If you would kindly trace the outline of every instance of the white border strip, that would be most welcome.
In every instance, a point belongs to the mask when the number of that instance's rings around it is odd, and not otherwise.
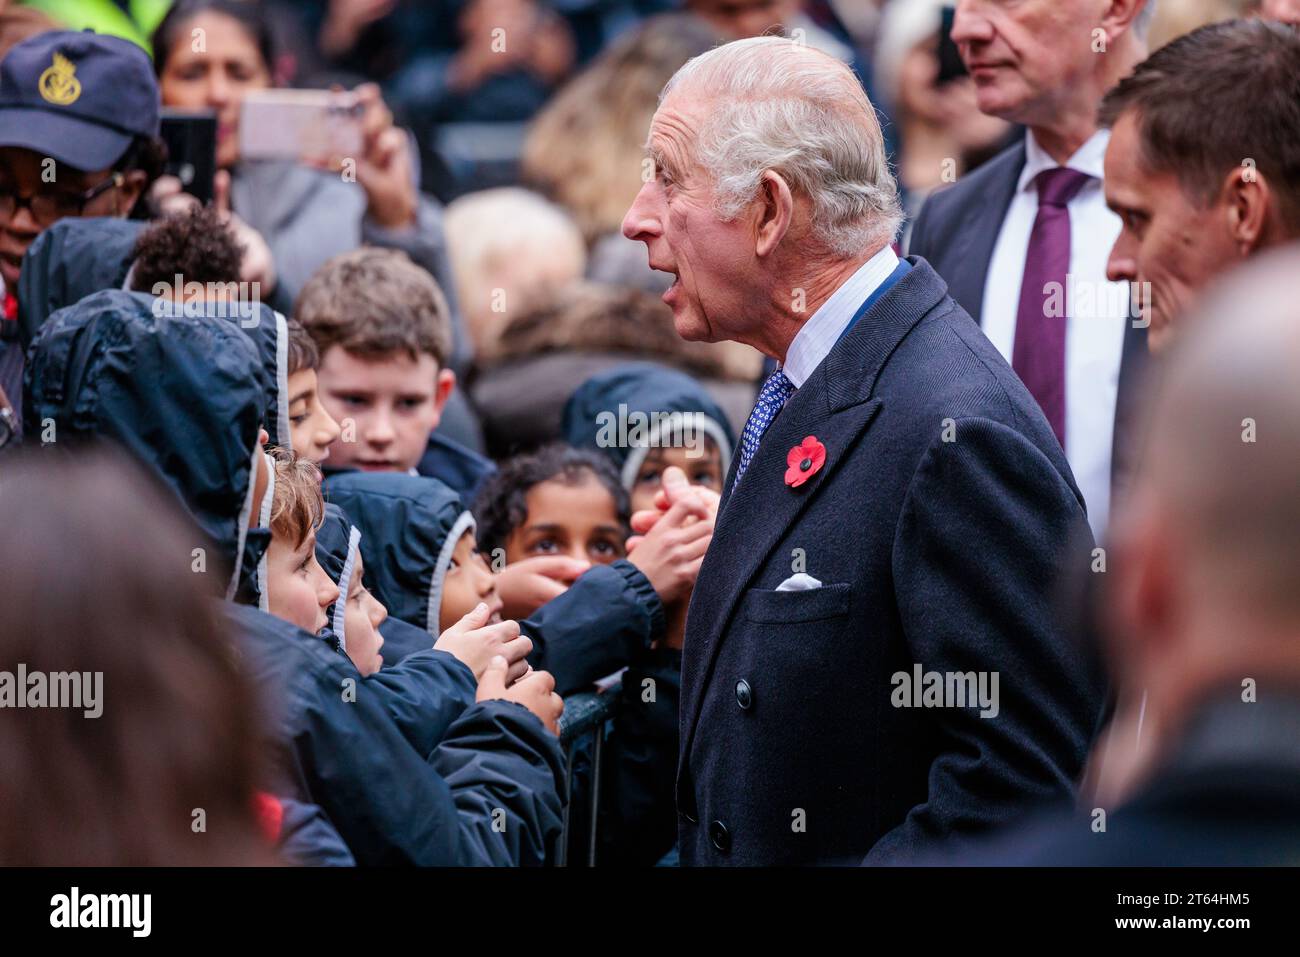
[[[427,621],[426,630],[436,639],[439,634],[439,622],[443,583],[450,565],[454,551],[459,540],[467,530],[474,531],[476,526],[473,515],[468,511],[464,511],[456,519],[440,550],[431,579],[427,610]]]
[[[262,452],[267,467],[268,477],[267,488],[259,512],[258,527],[266,529],[270,528],[271,517],[276,483],[274,461],[267,453]],[[259,596],[259,609],[265,612],[269,612],[269,599],[267,579],[267,554],[265,551],[258,562],[257,577]]]
[[[247,536],[258,475],[258,455],[263,454],[260,444],[255,443],[251,458],[251,466],[247,490],[244,503],[241,507],[238,519],[237,537],[232,576],[226,591],[226,600],[234,600],[238,587],[242,569],[243,553]]]
[[[279,446],[292,452],[292,444],[289,417],[288,356],[288,331],[285,316],[272,309],[276,325],[276,367],[275,371],[277,392],[277,437]]]
[[[354,573],[361,535],[360,528],[351,525],[345,561],[337,584],[340,591],[339,598],[335,601],[332,629],[342,648],[346,653],[345,618],[347,596],[350,589],[350,579]]]

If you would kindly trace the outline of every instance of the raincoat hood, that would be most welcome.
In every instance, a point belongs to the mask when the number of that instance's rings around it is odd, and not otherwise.
[[[37,236],[25,258],[17,295],[19,306],[19,339],[27,350],[48,317],[96,292],[124,289],[129,280],[134,245],[146,224],[113,218],[64,218]],[[263,425],[270,436],[269,445],[290,448],[288,413],[288,334],[286,318],[262,302],[209,302],[184,305],[160,298],[154,308],[174,314],[184,313],[228,321],[238,326],[256,345],[268,374]]]
[[[97,291],[123,288],[131,265],[133,247],[147,223],[115,218],[92,218],[70,217],[59,220],[40,233],[26,252],[16,294],[19,304],[19,337],[25,351],[40,328],[53,313]]]
[[[155,310],[153,296],[114,290],[96,293],[50,316],[31,343],[24,381],[24,413],[29,441],[75,444],[78,440],[99,437],[116,442],[158,475],[183,503],[232,573],[224,592],[247,601],[256,596],[255,570],[265,546],[266,536],[248,534],[258,457],[264,455],[257,444],[268,388],[264,368],[252,340],[234,324],[197,316],[169,315]]]
[[[323,488],[328,501],[340,507],[360,531],[360,544],[368,588],[394,617],[423,629],[437,638],[443,585],[456,544],[465,532],[475,530],[473,516],[464,508],[457,493],[436,479],[392,473],[370,473],[354,471],[336,473],[326,478]]]
[[[565,405],[561,432],[568,443],[577,447],[596,448],[608,456],[619,469],[623,485],[630,490],[651,447],[671,447],[685,445],[684,436],[704,434],[720,448],[723,475],[727,474],[736,440],[723,410],[694,378],[677,370],[652,363],[628,363],[591,377],[576,390]]]
[[[326,503],[322,525],[317,529],[315,551],[317,559],[328,576],[339,586],[339,597],[330,610],[330,630],[339,643],[342,649],[346,651],[345,610],[347,596],[351,586],[359,551],[361,535],[360,529],[353,526],[345,513],[336,503]]]

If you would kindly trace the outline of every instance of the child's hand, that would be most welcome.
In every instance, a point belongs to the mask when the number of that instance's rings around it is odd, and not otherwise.
[[[530,668],[524,658],[532,651],[532,642],[528,637],[520,635],[518,623],[512,620],[489,624],[490,611],[484,602],[478,606],[441,634],[435,643],[433,648],[450,653],[470,668],[477,680],[481,680],[493,657],[501,656],[507,661],[507,680],[512,682],[523,676]]]
[[[631,517],[631,528],[635,534],[626,542],[629,553],[640,544],[642,539],[679,499],[689,497],[701,503],[707,511],[710,521],[714,520],[720,503],[720,494],[712,489],[690,484],[684,472],[676,466],[670,466],[664,471],[661,488],[654,495],[654,509],[637,511]]]
[[[554,734],[559,735],[558,722],[564,707],[562,698],[554,692],[555,683],[550,673],[543,671],[530,671],[522,678],[510,685],[508,677],[508,665],[505,657],[495,656],[479,680],[476,698],[478,702],[497,699],[511,701],[524,706],[541,720],[545,727]]]
[[[690,595],[713,533],[714,521],[708,503],[692,492],[701,490],[693,489],[678,496],[675,502],[644,534],[630,541],[628,560],[642,571],[656,591],[664,604],[672,604]]]
[[[557,555],[545,555],[521,560],[507,565],[496,576],[497,593],[503,603],[502,616],[516,619],[527,618],[542,606],[564,592],[577,578],[592,566],[588,563]]]

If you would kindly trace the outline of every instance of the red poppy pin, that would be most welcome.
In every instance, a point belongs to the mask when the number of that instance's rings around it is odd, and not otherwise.
[[[787,457],[787,470],[785,474],[785,484],[793,488],[799,487],[818,472],[824,464],[826,457],[826,448],[815,436],[808,436],[798,445],[789,450]]]

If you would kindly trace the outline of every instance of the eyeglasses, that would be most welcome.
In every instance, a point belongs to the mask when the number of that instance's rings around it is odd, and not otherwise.
[[[35,221],[44,228],[63,218],[81,216],[86,205],[110,189],[119,188],[124,184],[125,178],[121,172],[114,172],[111,176],[95,186],[81,193],[40,193],[27,197],[20,197],[12,186],[0,183],[0,219],[8,220],[14,216],[20,208],[26,207]]]

